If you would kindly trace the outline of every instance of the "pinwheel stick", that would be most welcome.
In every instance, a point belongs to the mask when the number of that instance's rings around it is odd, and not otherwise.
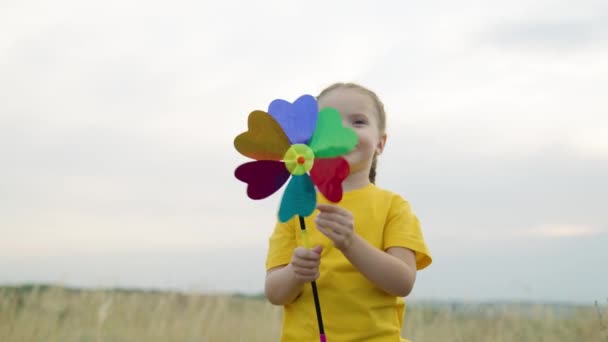
[[[320,337],[320,342],[326,342],[326,338],[325,334],[319,298],[316,283],[316,281],[312,280],[311,284],[315,306],[316,311]],[[300,215],[298,215],[300,224],[301,231],[304,243],[306,248],[310,248],[305,222],[304,218]]]

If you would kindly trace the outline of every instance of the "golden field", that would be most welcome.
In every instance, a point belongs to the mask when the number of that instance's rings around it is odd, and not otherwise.
[[[0,287],[0,342],[10,342],[129,341],[187,341],[208,342],[223,341],[264,342],[277,341],[280,333],[281,309],[269,304],[262,299],[238,296],[211,296],[184,293],[117,290],[76,290],[59,287],[27,287]],[[408,302],[403,335],[414,342],[443,341],[498,341],[563,341],[608,342],[608,302],[585,306],[525,304],[481,304]]]

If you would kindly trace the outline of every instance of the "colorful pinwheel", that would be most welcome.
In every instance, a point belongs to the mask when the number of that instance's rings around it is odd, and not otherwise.
[[[310,216],[316,207],[316,195],[315,186],[329,201],[338,202],[342,199],[342,183],[349,173],[349,163],[341,156],[351,151],[358,143],[357,134],[351,129],[343,126],[340,113],[332,108],[325,108],[319,112],[317,100],[312,95],[304,95],[297,99],[293,104],[281,99],[274,100],[269,106],[268,113],[259,110],[251,112],[248,119],[248,131],[237,136],[234,141],[235,148],[243,155],[256,160],[240,165],[235,172],[236,178],[248,184],[247,193],[249,197],[256,200],[266,198],[278,190],[291,178],[283,195],[279,210],[279,218],[281,222],[286,222],[297,214],[303,217]]]

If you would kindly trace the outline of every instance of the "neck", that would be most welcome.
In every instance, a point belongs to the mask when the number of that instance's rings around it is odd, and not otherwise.
[[[345,192],[362,188],[370,184],[369,177],[369,170],[363,167],[363,170],[357,171],[353,173],[349,174],[349,176],[344,180],[342,184],[343,190]]]

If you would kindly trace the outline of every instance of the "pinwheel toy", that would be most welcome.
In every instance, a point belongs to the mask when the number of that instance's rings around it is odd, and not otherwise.
[[[349,173],[349,163],[341,156],[353,150],[358,142],[356,133],[351,129],[343,126],[340,113],[331,107],[319,111],[317,100],[312,95],[303,95],[293,103],[280,99],[272,101],[267,112],[257,110],[250,113],[248,120],[248,130],[235,138],[234,143],[236,150],[245,156],[256,160],[240,165],[235,171],[236,178],[247,183],[247,195],[252,199],[258,200],[266,198],[277,191],[290,179],[281,200],[278,216],[281,222],[286,222],[298,214],[301,232],[305,246],[309,247],[304,218],[312,214],[316,207],[316,189],[328,200],[335,203],[342,199],[342,183]],[[326,342],[316,284],[311,282],[319,328],[321,342]]]

